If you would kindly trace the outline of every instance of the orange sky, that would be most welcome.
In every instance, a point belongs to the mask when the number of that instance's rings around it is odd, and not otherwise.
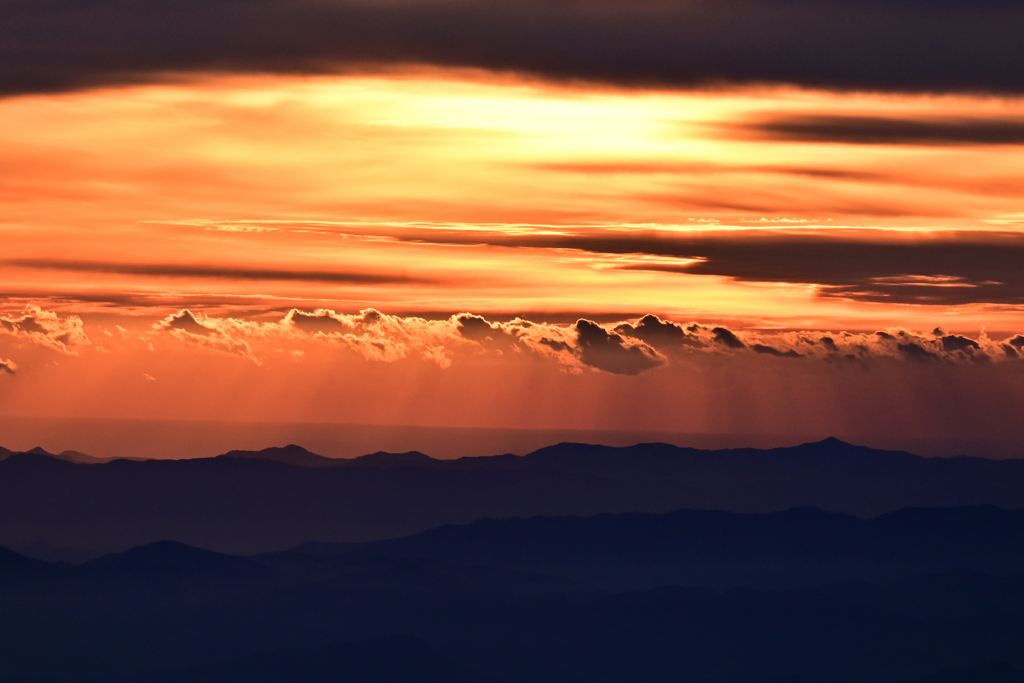
[[[905,425],[924,434],[976,391],[1012,404],[1020,397],[1009,339],[1023,329],[1024,284],[1016,281],[1012,256],[1024,247],[1024,173],[1019,146],[1007,136],[1024,116],[1024,99],[973,96],[847,94],[780,88],[740,88],[717,91],[648,91],[553,85],[473,72],[423,70],[391,75],[310,77],[204,77],[161,84],[0,99],[0,236],[0,363],[0,414],[202,417],[460,425],[780,430],[799,428],[803,421],[869,431],[894,404]],[[596,319],[607,330],[646,314],[700,327],[686,355],[634,334],[588,346],[576,318]],[[492,323],[527,320],[473,339],[452,315],[476,313]],[[286,316],[292,308],[343,321],[337,329],[296,328]],[[885,386],[893,405],[840,397],[842,391],[866,397]],[[934,383],[957,387],[960,399],[936,398]],[[396,317],[346,319],[369,307]],[[730,347],[714,327],[733,331],[741,346]],[[936,327],[962,335],[972,343],[945,340]],[[966,430],[993,429],[982,417]]]

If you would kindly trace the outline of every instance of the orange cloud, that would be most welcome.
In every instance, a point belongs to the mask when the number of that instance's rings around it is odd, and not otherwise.
[[[62,318],[52,311],[46,311],[36,306],[28,306],[21,316],[0,317],[0,333],[5,333],[73,356],[78,353],[78,348],[89,343],[89,338],[85,332],[81,318],[73,315]]]
[[[927,334],[896,328],[867,333],[815,331],[767,331],[737,330],[694,322],[678,323],[647,314],[633,322],[601,324],[584,318],[567,325],[516,319],[506,322],[491,322],[478,314],[462,313],[443,319],[390,315],[370,308],[353,315],[326,309],[307,311],[292,308],[281,320],[267,322],[212,317],[183,310],[154,324],[153,331],[221,352],[246,356],[260,364],[265,356],[286,351],[301,359],[310,344],[326,348],[343,347],[371,361],[389,363],[417,357],[447,368],[460,359],[487,353],[499,358],[507,353],[526,353],[554,360],[570,371],[589,369],[623,375],[637,375],[689,356],[749,354],[831,362],[924,361],[957,364],[972,364],[1015,360],[1024,346],[1024,335],[1000,340],[982,334],[974,338],[937,329]]]
[[[432,317],[367,309],[352,314],[329,308],[305,308],[243,316],[184,309],[159,319],[85,316],[81,328],[93,343],[76,347],[77,355],[54,354],[52,346],[32,341],[26,333],[0,335],[0,357],[17,359],[17,378],[0,391],[0,415],[24,415],[345,422],[356,423],[650,430],[771,434],[815,432],[846,434],[986,435],[1011,437],[1021,431],[1015,416],[1024,397],[1024,335],[986,334],[890,327],[866,331],[752,328],[650,315],[623,319],[549,319],[539,314],[512,318],[466,312]]]
[[[10,308],[30,302],[66,314],[166,316],[184,309],[237,319],[299,309],[399,311],[410,316],[443,317],[459,311],[485,312],[493,318],[630,320],[648,311],[675,320],[714,320],[732,329],[765,327],[869,330],[894,326],[927,329],[955,318],[963,329],[1013,330],[1024,324],[1024,283],[1017,265],[1024,251],[1017,216],[1022,177],[1015,145],[980,143],[1012,139],[1024,116],[1024,101],[963,95],[931,97],[757,88],[695,92],[564,87],[478,73],[423,71],[367,77],[205,77],[162,85],[0,99],[0,188],[4,201],[0,294]],[[786,128],[788,135],[750,135],[756,125]],[[365,353],[402,354],[369,345]]]

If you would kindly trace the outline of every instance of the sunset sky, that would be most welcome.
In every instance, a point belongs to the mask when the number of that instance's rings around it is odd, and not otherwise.
[[[281,0],[63,3],[3,0],[0,11],[0,416],[231,420],[669,432],[1024,440],[1024,47],[1024,8],[1007,1],[700,0],[471,2],[467,0]]]

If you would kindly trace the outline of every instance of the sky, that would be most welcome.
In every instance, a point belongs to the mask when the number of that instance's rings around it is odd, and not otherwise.
[[[0,418],[246,421],[648,433],[841,436],[864,442],[901,438],[1024,443],[1024,155],[1023,7],[1007,0],[723,0],[535,0],[513,3],[426,0],[0,1]]]

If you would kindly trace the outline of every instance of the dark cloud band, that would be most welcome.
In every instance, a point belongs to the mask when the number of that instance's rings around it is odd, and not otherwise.
[[[920,145],[1024,145],[1024,120],[1012,119],[928,119],[922,120],[851,116],[788,116],[770,118],[740,127],[768,139],[823,143]]]
[[[896,303],[951,305],[982,303],[1024,305],[1024,233],[951,231],[909,241],[881,233],[874,236],[843,230],[774,231],[769,229],[686,233],[589,231],[584,229],[559,235],[510,235],[482,232],[472,234],[437,231],[428,236],[418,233],[399,234],[399,239],[437,243],[484,244],[507,247],[569,249],[600,255],[643,255],[681,259],[677,262],[653,260],[610,266],[618,269],[723,276],[745,281],[820,285],[823,296]]]
[[[227,71],[312,73],[404,63],[511,70],[557,79],[584,79],[627,85],[687,86],[728,82],[785,82],[825,88],[936,91],[959,90],[1021,92],[1020,64],[1024,62],[1024,7],[1004,0],[846,0],[641,0],[629,3],[606,0],[494,2],[463,0],[414,0],[382,2],[351,0],[100,0],[6,0],[0,3],[0,94],[52,91],[151,79],[161,72]]]
[[[0,266],[4,265],[25,268],[61,270],[66,271],[159,277],[188,278],[206,278],[236,280],[316,282],[346,284],[406,284],[431,282],[427,279],[403,275],[312,270],[294,270],[175,264],[134,264],[106,262],[30,259],[9,259],[0,262]]]

